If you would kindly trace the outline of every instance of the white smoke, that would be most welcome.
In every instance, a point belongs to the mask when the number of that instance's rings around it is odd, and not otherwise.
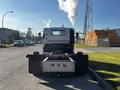
[[[74,26],[75,18],[77,14],[77,10],[79,2],[79,0],[58,0],[60,10],[62,10],[68,14],[68,17],[72,25]]]
[[[44,20],[42,20],[42,21],[45,26],[45,27],[49,28],[52,22],[52,20],[50,19],[46,21]]]

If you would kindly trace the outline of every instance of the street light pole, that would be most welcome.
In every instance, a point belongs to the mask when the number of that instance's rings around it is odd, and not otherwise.
[[[2,38],[1,42],[4,43],[5,43],[5,36],[4,23],[4,18],[7,14],[12,13],[14,12],[12,11],[7,11],[7,12],[3,14],[2,19]]]
[[[4,28],[4,17],[9,13],[13,13],[13,11],[7,11],[7,12],[3,14],[2,21],[2,28]]]

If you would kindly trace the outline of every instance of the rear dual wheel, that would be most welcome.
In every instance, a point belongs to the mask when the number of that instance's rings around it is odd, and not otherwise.
[[[27,56],[29,59],[29,65],[28,70],[29,68],[29,73],[31,73],[36,76],[43,74],[42,73],[42,62],[41,64],[42,60],[46,57],[43,55],[36,54],[34,53],[33,55],[29,55]]]
[[[75,62],[75,74],[78,75],[83,75],[87,73],[88,73],[88,55],[84,55],[80,52],[78,52],[78,53],[71,56],[71,57]]]

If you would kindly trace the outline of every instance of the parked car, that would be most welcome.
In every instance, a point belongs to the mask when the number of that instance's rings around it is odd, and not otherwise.
[[[43,40],[41,40],[36,43],[38,44],[43,44]]]
[[[28,46],[33,46],[34,44],[34,42],[30,40],[25,40],[25,45]]]
[[[21,47],[25,46],[25,45],[23,40],[15,40],[13,46],[16,47]]]

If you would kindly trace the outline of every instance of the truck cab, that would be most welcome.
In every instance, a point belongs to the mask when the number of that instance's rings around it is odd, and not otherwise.
[[[45,28],[43,34],[43,44],[44,48],[43,46],[43,52],[55,52],[70,53],[74,53],[74,29],[70,28],[63,28],[57,27],[59,28],[55,27],[57,28]]]

